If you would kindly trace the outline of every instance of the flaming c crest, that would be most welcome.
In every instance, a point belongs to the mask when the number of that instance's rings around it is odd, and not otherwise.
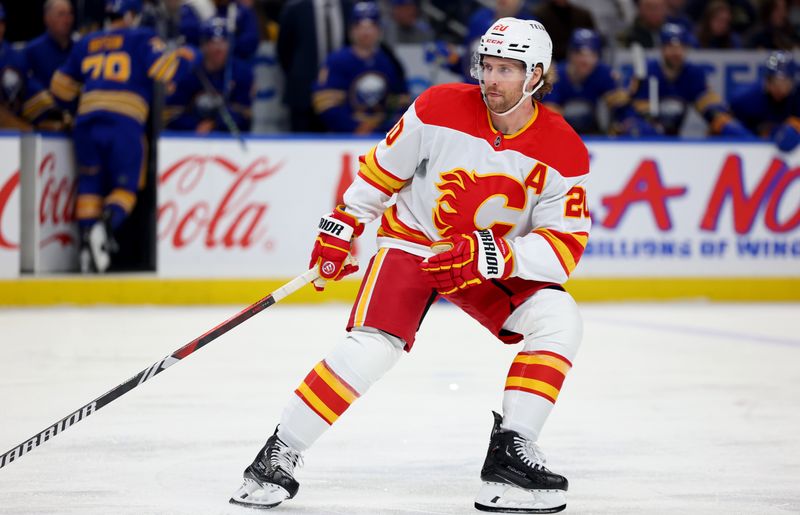
[[[463,169],[457,168],[440,174],[441,181],[435,185],[441,193],[433,210],[433,221],[440,234],[444,237],[476,230],[491,228],[499,237],[509,233],[515,224],[496,221],[485,227],[479,227],[476,220],[479,210],[487,200],[496,196],[504,198],[504,208],[519,211],[524,210],[527,200],[526,189],[520,182],[509,176],[501,174],[492,174],[480,175],[473,171],[469,172]]]

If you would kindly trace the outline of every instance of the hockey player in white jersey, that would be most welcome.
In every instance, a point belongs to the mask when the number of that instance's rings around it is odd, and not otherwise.
[[[353,239],[361,234],[365,223],[382,216],[378,234],[379,250],[370,262],[349,319],[345,338],[308,374],[289,399],[275,432],[244,472],[244,485],[233,495],[231,502],[262,508],[272,507],[296,495],[299,485],[293,474],[304,452],[361,396],[414,345],[415,335],[431,303],[441,295],[481,323],[503,343],[523,343],[510,367],[503,395],[502,415],[495,414],[487,455],[480,474],[483,484],[475,500],[476,509],[497,512],[552,513],[566,508],[567,478],[547,470],[543,454],[536,443],[575,357],[582,335],[582,323],[574,301],[562,288],[585,249],[590,223],[585,194],[590,160],[585,146],[563,118],[541,105],[541,96],[550,88],[551,40],[544,27],[536,22],[503,17],[482,37],[473,70],[480,85],[455,84],[432,87],[421,95],[380,143],[360,158],[360,172],[344,196],[344,204],[322,218],[311,261],[325,280],[336,280],[356,270],[346,262]]]

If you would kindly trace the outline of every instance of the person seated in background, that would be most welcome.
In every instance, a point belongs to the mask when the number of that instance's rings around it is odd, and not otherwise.
[[[663,26],[660,36],[662,43],[660,60],[649,60],[646,65],[647,77],[641,80],[635,78],[631,88],[634,92],[634,108],[638,115],[645,120],[660,134],[675,136],[679,134],[690,105],[692,105],[708,124],[709,132],[714,135],[737,136],[753,136],[743,125],[732,117],[728,108],[717,93],[709,86],[703,68],[686,60],[686,56],[690,41],[688,32],[680,25],[667,23]]]
[[[591,12],[583,8],[573,4],[568,0],[544,0],[533,10],[533,18],[544,25],[551,37],[553,45],[553,60],[557,62],[566,58],[567,49],[571,36],[576,29],[585,28],[595,30],[596,26]]]
[[[600,61],[601,41],[598,33],[589,29],[578,29],[573,33],[569,43],[567,60],[557,64],[557,79],[552,90],[544,99],[545,105],[562,114],[567,122],[580,134],[601,134],[606,132],[599,119],[598,112],[601,102],[605,104],[611,117],[616,118],[616,111],[630,107],[630,98],[626,90],[620,87],[609,66]]]
[[[790,152],[800,144],[800,90],[797,86],[798,76],[798,67],[791,53],[784,51],[775,51],[768,57],[766,64],[766,72],[764,80],[754,84],[731,99],[731,108],[736,117],[751,131],[759,137],[771,140],[783,151]]]
[[[712,0],[707,6],[704,12],[698,31],[698,41],[700,48],[715,49],[737,49],[742,48],[742,40],[739,34],[734,31],[732,25],[733,15],[731,7],[726,0]]]
[[[435,35],[433,30],[429,23],[420,15],[418,0],[391,0],[390,20],[387,23],[384,32],[384,42],[392,46],[399,44],[427,43],[433,40]]]
[[[44,5],[44,21],[46,32],[29,42],[23,50],[29,74],[43,85],[49,85],[55,71],[66,61],[73,46],[72,34],[74,19],[72,6],[68,0],[47,0]]]
[[[201,46],[202,62],[194,74],[188,75],[175,85],[173,93],[168,96],[164,112],[166,128],[172,130],[193,131],[199,134],[206,134],[212,131],[232,132],[225,119],[229,115],[238,130],[244,132],[249,131],[252,117],[251,112],[253,84],[254,78],[252,68],[242,61],[230,56],[230,52],[226,19],[215,17],[204,23],[201,29]],[[231,78],[226,83],[226,67],[231,57]],[[208,81],[208,85],[203,83],[202,73]]]
[[[622,37],[624,45],[629,46],[632,44],[637,43],[644,48],[655,48],[661,43],[659,36],[662,26],[667,22],[667,7],[666,0],[639,0],[638,5],[638,12],[633,24]]]
[[[257,17],[251,8],[236,0],[213,0],[215,16],[226,20],[226,29],[233,34],[233,46],[231,54],[242,60],[249,60],[254,57],[258,47],[259,39]],[[204,24],[203,19],[196,10],[185,4],[181,12],[180,30],[186,39],[186,43],[196,46],[200,45],[202,28]]]
[[[26,75],[25,58],[13,49],[9,43],[5,41],[6,24],[4,7],[0,3],[0,128],[28,131],[35,127],[45,130],[61,130],[67,122],[61,110],[57,108],[54,99],[47,89],[34,78]]]
[[[374,2],[358,2],[353,8],[350,22],[349,33],[352,44],[330,55],[321,69],[314,89],[313,100],[314,108],[329,131],[362,134],[387,131],[394,125],[410,102],[407,87],[398,63],[390,58],[380,47],[381,31],[380,11]]]
[[[748,39],[747,48],[764,49],[791,50],[800,47],[800,35],[791,22],[788,4],[788,0],[765,0],[759,4],[759,18],[760,22],[755,28]]]

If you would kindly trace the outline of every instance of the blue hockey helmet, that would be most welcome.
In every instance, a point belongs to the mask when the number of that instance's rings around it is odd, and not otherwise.
[[[227,40],[228,36],[227,23],[226,19],[219,17],[213,17],[202,24],[200,32],[201,41],[205,42],[216,39],[220,39]]]
[[[691,36],[687,30],[682,25],[674,23],[665,23],[660,30],[660,35],[661,45],[664,45],[677,43],[686,46],[691,45]]]
[[[585,49],[589,49],[599,54],[602,44],[599,34],[591,29],[579,28],[572,33],[569,43],[569,50],[574,51],[579,51]]]
[[[771,53],[766,62],[766,73],[767,77],[782,76],[796,81],[797,65],[791,52],[785,51],[775,51]]]
[[[364,2],[359,2],[354,5],[351,13],[350,22],[352,24],[357,24],[364,20],[369,20],[376,24],[380,25],[381,21],[381,14],[378,6],[375,2],[369,1],[362,1]]]
[[[139,14],[142,9],[142,0],[106,0],[105,7],[106,14],[113,16],[121,16],[130,11],[134,12],[134,14]]]

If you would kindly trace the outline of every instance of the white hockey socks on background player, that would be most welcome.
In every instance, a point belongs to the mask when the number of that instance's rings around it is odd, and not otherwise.
[[[279,438],[296,450],[305,451],[342,415],[350,405],[396,364],[403,352],[404,342],[400,339],[372,328],[353,328],[342,342],[337,345],[325,359],[317,364],[301,383],[284,409],[278,432]]]
[[[524,335],[524,347],[511,364],[506,382],[503,400],[503,417],[502,428],[515,431],[533,441],[537,440],[543,426],[553,407],[580,344],[582,336],[582,320],[575,303],[570,295],[560,290],[545,289],[536,293],[514,312],[504,324],[504,328]]]

